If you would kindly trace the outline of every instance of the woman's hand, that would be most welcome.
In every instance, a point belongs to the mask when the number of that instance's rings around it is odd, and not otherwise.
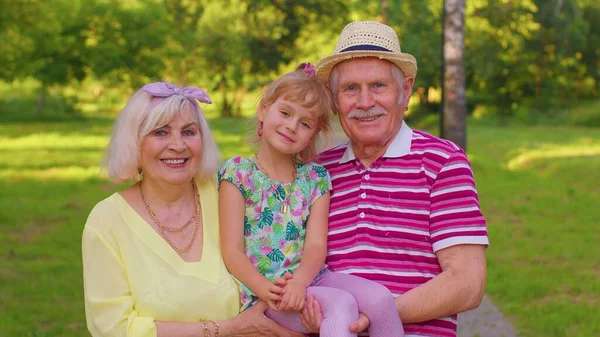
[[[319,333],[323,317],[320,305],[312,295],[308,295],[305,306],[301,313],[301,321],[304,326],[312,333]]]
[[[304,335],[287,329],[279,325],[264,315],[264,313],[267,309],[267,304],[263,302],[258,302],[257,304],[241,313],[233,319],[234,324],[225,329],[225,325],[221,330],[220,336],[227,337],[254,337],[258,336],[265,337],[304,337]]]

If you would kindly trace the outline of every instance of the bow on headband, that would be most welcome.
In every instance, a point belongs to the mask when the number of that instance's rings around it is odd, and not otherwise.
[[[184,97],[190,101],[197,112],[198,112],[198,107],[195,99],[203,103],[211,104],[212,102],[210,98],[204,90],[200,88],[192,86],[181,88],[166,82],[154,82],[146,85],[141,89],[153,96],[149,109],[152,109],[165,99],[174,95],[179,95]]]

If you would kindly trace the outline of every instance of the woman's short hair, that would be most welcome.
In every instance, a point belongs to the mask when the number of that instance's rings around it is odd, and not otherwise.
[[[201,109],[196,105],[197,109],[191,104],[197,104],[180,95],[173,95],[163,100],[153,108],[149,109],[153,96],[140,89],[133,95],[119,115],[114,125],[111,138],[106,150],[103,163],[111,180],[118,183],[141,179],[140,160],[141,143],[144,137],[154,130],[171,122],[177,113],[189,111],[194,115],[202,141],[202,149],[198,170],[195,176],[196,180],[203,180],[215,176],[220,164],[220,154],[207,122]]]

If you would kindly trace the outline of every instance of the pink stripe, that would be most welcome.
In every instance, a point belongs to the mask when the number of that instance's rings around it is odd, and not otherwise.
[[[423,264],[416,265],[416,264],[410,261],[400,261],[397,259],[390,259],[386,260],[367,258],[357,258],[351,261],[345,260],[338,261],[338,268],[342,268],[346,269],[351,268],[358,264],[363,266],[367,266],[372,269],[389,270],[400,270],[404,272],[414,272],[425,271],[429,273],[437,274],[442,271],[437,263]]]
[[[399,158],[387,158],[375,161],[369,169],[365,169],[354,161],[342,164],[338,163],[346,149],[345,145],[322,153],[319,159],[330,172],[333,186],[330,210],[331,215],[329,221],[328,251],[337,255],[328,255],[327,262],[333,270],[344,271],[356,270],[356,275],[382,283],[395,294],[401,294],[425,282],[442,271],[434,254],[432,245],[440,240],[453,239],[456,243],[472,241],[471,237],[487,237],[486,222],[481,213],[470,163],[463,151],[449,141],[439,139],[421,131],[414,130],[409,153]],[[456,325],[453,321],[433,320],[419,324],[410,324],[405,326],[406,333],[436,337],[456,337]],[[435,197],[431,197],[431,192],[437,192]],[[370,174],[368,181],[363,175]]]

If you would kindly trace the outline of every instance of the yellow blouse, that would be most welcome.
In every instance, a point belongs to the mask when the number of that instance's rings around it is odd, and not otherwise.
[[[221,256],[219,244],[217,195],[215,182],[209,180],[198,184],[203,220],[203,250],[201,262],[185,262],[153,228],[117,193],[98,203],[90,213],[84,229],[82,243],[84,278],[85,310],[88,329],[94,337],[124,336],[133,337],[155,337],[157,333],[154,321],[197,322],[201,319],[223,320],[234,316],[239,312],[239,296],[237,286],[226,269]]]

